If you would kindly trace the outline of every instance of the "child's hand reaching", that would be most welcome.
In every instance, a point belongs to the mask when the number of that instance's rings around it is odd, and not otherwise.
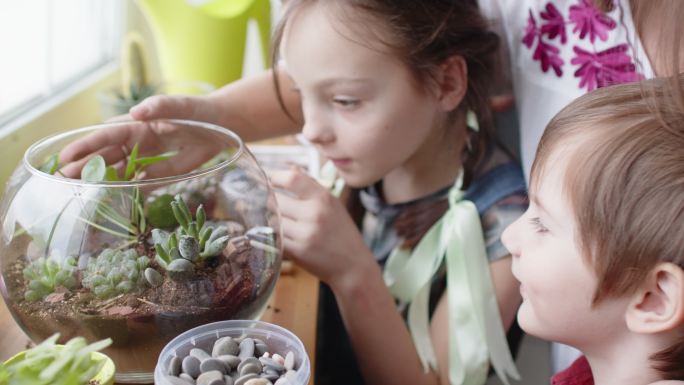
[[[276,190],[277,199],[280,210],[284,244],[285,248],[300,265],[328,284],[333,287],[346,282],[369,263],[375,265],[376,263],[370,251],[365,244],[359,231],[341,202],[315,180],[296,167],[283,171],[270,171],[269,176]]]

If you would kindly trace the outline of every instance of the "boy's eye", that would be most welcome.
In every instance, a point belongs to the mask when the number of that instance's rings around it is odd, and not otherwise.
[[[333,103],[345,108],[355,107],[359,105],[360,103],[361,102],[357,99],[343,98],[333,98]]]
[[[541,222],[540,218],[536,217],[530,219],[530,222],[533,226],[536,232],[540,233],[544,233],[548,232],[548,230]]]

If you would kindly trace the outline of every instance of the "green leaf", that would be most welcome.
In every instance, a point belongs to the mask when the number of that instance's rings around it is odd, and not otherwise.
[[[137,143],[136,143],[133,148],[129,157],[124,176],[125,181],[126,180],[130,180],[133,176],[136,170],[136,161],[139,148],[139,144]]]
[[[85,181],[92,182],[100,182],[104,180],[106,172],[106,166],[104,158],[100,155],[96,155],[89,160],[83,168],[81,172],[81,179]]]
[[[172,158],[179,153],[176,151],[170,151],[156,156],[144,157],[138,158],[136,161],[136,165],[141,168],[142,167],[157,163]]]
[[[59,158],[58,154],[53,154],[53,155],[49,157],[47,161],[40,167],[40,171],[44,172],[48,174],[52,175],[56,172],[59,167]]]
[[[105,180],[108,181],[120,181],[120,179],[116,170],[113,166],[107,166],[106,169],[105,176]]]

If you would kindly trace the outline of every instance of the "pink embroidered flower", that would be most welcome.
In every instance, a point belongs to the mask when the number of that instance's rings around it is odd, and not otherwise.
[[[581,0],[578,5],[573,5],[570,7],[569,16],[570,21],[576,25],[573,29],[573,33],[580,31],[579,39],[584,39],[588,33],[591,42],[594,43],[596,37],[600,38],[602,41],[606,41],[608,37],[608,32],[616,27],[616,22],[611,18],[606,15],[592,3],[592,0]]]
[[[573,75],[580,78],[579,88],[586,87],[588,91],[614,84],[636,81],[643,79],[643,75],[635,71],[636,67],[631,58],[627,53],[629,48],[627,44],[621,44],[596,53],[587,51],[577,46],[572,47],[576,55],[571,61],[572,64],[580,66]]]
[[[562,70],[561,68],[564,62],[560,56],[560,49],[553,45],[546,43],[540,39],[533,55],[533,59],[541,62],[542,71],[546,73],[551,66],[558,77],[562,77]]]
[[[536,21],[532,13],[531,8],[529,11],[528,23],[525,29],[525,32],[522,41],[525,46],[529,49],[531,49],[536,37],[538,32],[537,28]]]
[[[541,28],[541,33],[547,35],[549,39],[554,39],[556,36],[560,36],[561,43],[565,44],[567,40],[566,34],[565,21],[563,16],[553,4],[549,2],[546,6],[544,11],[540,13],[541,18],[545,20]]]

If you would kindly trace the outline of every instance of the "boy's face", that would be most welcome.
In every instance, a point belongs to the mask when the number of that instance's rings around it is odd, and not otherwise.
[[[355,26],[346,27],[325,8],[336,5],[325,5],[321,2],[300,9],[288,23],[281,49],[289,74],[301,95],[304,117],[303,135],[316,146],[324,156],[332,160],[342,178],[352,187],[366,186],[375,183],[393,171],[401,172],[401,168],[409,169],[414,156],[423,146],[435,125],[436,114],[439,109],[436,98],[418,89],[405,65],[395,57],[372,48],[373,41],[378,39],[376,35],[364,36],[364,30],[351,32],[347,29]]]
[[[520,289],[523,301],[518,313],[518,322],[525,331],[544,339],[565,343],[586,350],[605,343],[612,337],[625,330],[624,321],[626,301],[617,299],[605,299],[592,308],[592,300],[597,284],[597,279],[587,259],[583,256],[576,240],[576,226],[575,215],[569,204],[567,193],[563,192],[563,175],[566,165],[562,155],[549,158],[540,180],[535,181],[534,188],[530,193],[530,205],[525,214],[507,228],[502,236],[502,241],[513,256],[512,274],[521,282]]]

